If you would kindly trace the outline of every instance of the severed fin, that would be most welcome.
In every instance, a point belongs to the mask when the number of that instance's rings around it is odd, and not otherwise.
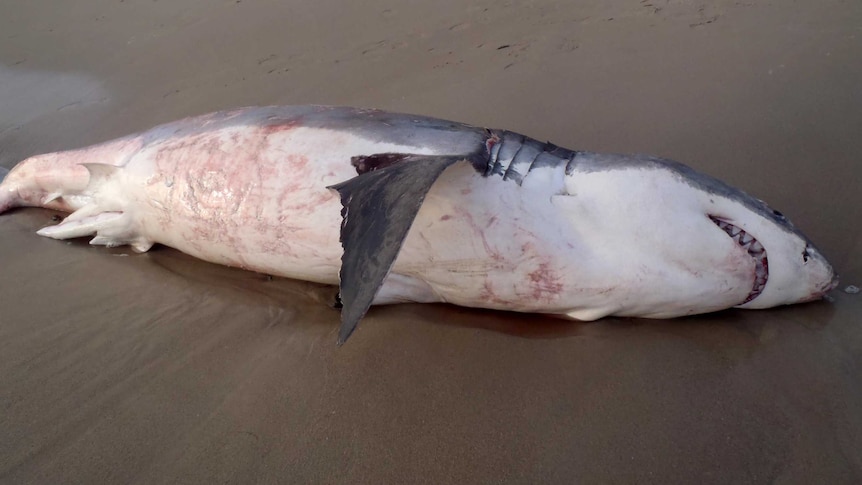
[[[342,205],[341,243],[344,249],[340,274],[340,299],[343,305],[338,340],[339,346],[347,340],[370,307],[374,298],[391,269],[406,236],[429,189],[445,169],[466,157],[410,155],[396,157],[392,154],[386,154],[386,159],[400,158],[397,162],[378,169],[373,169],[354,178],[330,187],[339,193]]]

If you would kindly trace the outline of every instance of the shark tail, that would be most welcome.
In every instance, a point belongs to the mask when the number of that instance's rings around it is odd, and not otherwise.
[[[4,186],[3,182],[7,175],[9,174],[10,170],[4,167],[0,166],[0,214],[15,206],[17,203],[18,195],[17,191],[11,187]]]

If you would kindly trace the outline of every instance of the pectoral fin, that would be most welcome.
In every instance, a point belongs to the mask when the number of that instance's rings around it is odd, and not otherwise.
[[[368,172],[329,188],[336,190],[340,195],[342,206],[341,242],[344,249],[340,274],[340,297],[343,305],[338,344],[343,344],[352,333],[369,308],[374,298],[391,269],[406,236],[429,189],[446,168],[465,157],[407,155],[396,163]]]

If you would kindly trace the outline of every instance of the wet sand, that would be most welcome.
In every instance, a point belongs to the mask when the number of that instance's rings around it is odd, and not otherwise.
[[[345,347],[334,346],[339,313],[325,305],[331,289],[207,264],[162,247],[143,255],[39,238],[34,231],[53,222],[49,211],[27,208],[0,217],[0,483],[316,482],[321,483],[860,483],[862,474],[862,296],[833,291],[831,301],[765,311],[733,311],[674,321],[608,319],[591,324],[438,305],[405,305],[373,309]],[[538,1],[523,5],[482,0],[467,5],[451,0],[406,6],[403,2],[177,1],[161,2],[81,0],[72,4],[21,2],[0,7],[0,164],[7,167],[32,154],[84,146],[185,116],[244,105],[309,103],[358,105],[423,114],[518,131],[574,149],[649,153],[677,159],[754,193],[785,213],[815,241],[842,275],[842,285],[862,285],[862,136],[862,4],[835,0],[798,2],[734,1]]]

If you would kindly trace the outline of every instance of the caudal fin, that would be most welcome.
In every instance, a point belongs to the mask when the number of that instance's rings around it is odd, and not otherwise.
[[[10,188],[3,186],[3,182],[7,175],[9,174],[10,170],[0,165],[0,213],[5,212],[13,206],[17,197],[17,190],[13,192]]]

